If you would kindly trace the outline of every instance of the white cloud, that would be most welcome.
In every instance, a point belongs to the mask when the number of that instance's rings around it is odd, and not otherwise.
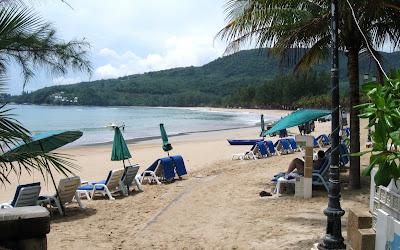
[[[56,85],[64,85],[77,83],[82,81],[81,77],[66,78],[64,77],[56,77],[58,78],[53,78],[53,83]]]
[[[158,54],[149,54],[145,57],[137,56],[133,51],[127,51],[122,54],[118,54],[115,50],[108,48],[100,49],[99,56],[105,57],[101,60],[110,62],[97,68],[95,74],[94,79],[101,79],[118,77],[127,75],[167,69],[179,67],[194,66],[200,66],[211,61],[221,55],[224,50],[213,47],[213,39],[210,37],[187,36],[185,37],[169,37],[164,43],[164,52],[162,55]]]
[[[44,20],[52,22],[57,31],[60,38],[66,41],[85,38],[91,45],[91,60],[95,69],[92,80],[120,77],[126,75],[155,71],[177,67],[199,66],[209,62],[222,55],[222,50],[213,47],[213,39],[217,32],[222,28],[224,23],[223,4],[226,0],[205,0],[201,1],[189,0],[153,0],[143,1],[121,0],[112,2],[103,0],[68,0],[71,8],[61,1],[50,1],[34,6],[35,10],[41,14]],[[37,75],[36,79],[28,84],[27,88],[34,90],[47,86],[72,83],[89,80],[87,75],[70,71],[66,76],[53,79],[51,76]],[[13,82],[14,86],[10,92],[17,93],[21,90],[18,75]]]

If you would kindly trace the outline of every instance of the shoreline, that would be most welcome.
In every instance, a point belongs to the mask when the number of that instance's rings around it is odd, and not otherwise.
[[[253,109],[225,108],[200,107],[148,107],[151,108],[158,108],[177,109],[200,110],[209,111],[228,112],[250,113],[255,114],[264,114],[272,116],[281,116],[288,110],[275,110]],[[261,122],[257,122],[254,126],[245,126],[232,128],[214,129],[200,131],[184,132],[176,134],[168,134],[169,138],[175,137],[190,136],[195,134],[222,131],[237,130],[258,127],[260,127]],[[130,139],[125,139],[127,145],[134,145],[146,143],[151,143],[157,140],[161,139],[161,135],[156,135],[158,136],[142,137]],[[95,147],[104,147],[112,145],[114,141],[108,141],[106,142],[90,143],[74,145],[67,145],[63,148]],[[260,136],[253,136],[258,138]],[[229,139],[234,139],[232,138],[226,138]],[[295,110],[290,111],[294,112]]]
[[[208,130],[202,131],[186,132],[175,134],[168,135],[168,138],[187,136],[189,136],[201,133],[205,133],[222,131],[237,130],[250,128],[259,127],[260,123],[253,126],[246,127],[228,128],[222,129]],[[161,139],[161,135],[159,136],[155,136],[138,138],[130,139],[125,139],[126,144],[129,145],[135,145],[150,142]],[[89,144],[85,144],[73,146],[70,148],[75,147],[84,147],[109,146],[113,144],[113,140],[109,142],[95,143]]]

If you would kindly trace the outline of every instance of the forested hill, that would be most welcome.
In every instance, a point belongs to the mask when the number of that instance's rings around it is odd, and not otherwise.
[[[223,105],[228,99],[232,91],[249,86],[259,86],[279,75],[285,75],[292,71],[294,67],[288,68],[280,67],[279,59],[272,57],[267,57],[265,51],[261,56],[257,50],[245,50],[232,55],[220,58],[200,67],[185,67],[133,75],[112,79],[85,82],[69,85],[52,86],[18,96],[11,97],[10,101],[18,103],[47,104],[119,106],[182,106]],[[384,68],[400,68],[400,52],[382,54],[388,59]],[[340,55],[340,74],[342,82],[347,81],[346,74],[347,57]],[[313,68],[317,71],[330,71],[330,61],[324,63]],[[360,75],[369,72],[370,64],[365,62],[360,64]]]

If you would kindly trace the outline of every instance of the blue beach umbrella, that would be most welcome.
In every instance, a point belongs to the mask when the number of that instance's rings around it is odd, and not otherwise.
[[[30,141],[24,142],[21,143],[3,154],[2,156],[8,158],[9,161],[16,161],[14,155],[18,153],[27,153],[34,154],[35,152],[42,153],[42,152],[47,153],[65,145],[74,141],[81,137],[83,133],[80,131],[50,131],[52,132],[47,132],[34,135]]]
[[[168,142],[168,137],[164,127],[164,124],[160,123],[160,130],[163,143],[163,150],[168,153],[168,157],[169,156],[169,152],[167,152],[173,149],[172,144]]]
[[[302,110],[298,110],[280,120],[269,130],[264,133],[264,136],[281,130],[299,125],[304,123],[318,118],[329,114],[332,112],[328,110],[320,110],[304,109]]]

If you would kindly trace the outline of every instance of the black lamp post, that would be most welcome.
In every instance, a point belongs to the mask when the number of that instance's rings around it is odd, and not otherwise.
[[[332,91],[331,95],[332,99],[331,105],[332,113],[331,137],[332,135],[331,146],[332,151],[331,154],[331,158],[329,186],[329,199],[328,206],[324,211],[324,213],[327,217],[327,221],[326,234],[323,238],[323,242],[318,245],[318,249],[345,249],[344,239],[341,232],[341,218],[345,213],[340,206],[340,197],[339,162],[339,132],[340,128],[339,123],[339,71],[338,48],[338,19],[337,0],[332,0],[331,4],[332,12],[332,66],[331,73]]]

